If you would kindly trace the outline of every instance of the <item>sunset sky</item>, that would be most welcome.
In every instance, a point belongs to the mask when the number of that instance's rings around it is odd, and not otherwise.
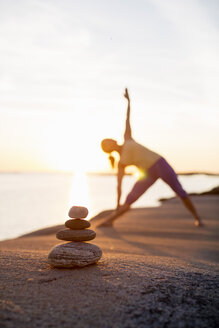
[[[127,104],[123,96],[124,87],[128,87],[131,99],[131,121],[134,139],[164,156],[178,172],[196,171],[219,172],[219,47],[219,4],[218,0],[84,0],[10,0],[6,1],[0,0],[0,171],[41,171],[60,170],[73,171],[81,169],[89,171],[106,171],[110,169],[106,154],[101,151],[100,142],[103,138],[110,137],[122,142]]]

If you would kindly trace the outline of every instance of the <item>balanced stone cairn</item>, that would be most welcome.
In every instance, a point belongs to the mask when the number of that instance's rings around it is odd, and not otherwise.
[[[94,239],[96,237],[96,233],[92,230],[88,229],[90,225],[89,221],[83,219],[87,217],[89,211],[84,207],[74,206],[70,208],[68,215],[71,219],[68,220],[64,223],[67,229],[61,230],[56,234],[57,239],[68,241],[72,241],[71,242],[55,246],[50,252],[48,256],[48,263],[53,267],[62,267],[66,268],[79,267],[83,267],[97,262],[102,256],[102,252],[100,248],[96,245],[84,242]]]

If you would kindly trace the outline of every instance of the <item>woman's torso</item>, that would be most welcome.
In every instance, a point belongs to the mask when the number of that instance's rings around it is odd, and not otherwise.
[[[143,146],[136,142],[132,139],[127,139],[129,140],[126,140],[122,148],[121,154],[120,157],[120,164],[124,165],[125,166],[133,165],[137,167],[142,170],[148,170],[157,160],[161,158],[162,157],[158,154]]]

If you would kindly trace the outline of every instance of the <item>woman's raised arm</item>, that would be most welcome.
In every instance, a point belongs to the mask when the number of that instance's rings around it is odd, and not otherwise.
[[[130,123],[130,100],[128,92],[128,90],[126,87],[125,91],[124,96],[128,101],[127,111],[126,120],[126,124],[124,136],[124,140],[127,140],[132,138],[131,128]]]

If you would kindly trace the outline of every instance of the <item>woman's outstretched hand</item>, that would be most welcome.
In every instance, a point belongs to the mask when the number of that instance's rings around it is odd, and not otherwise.
[[[128,90],[126,87],[125,90],[124,97],[129,101],[130,100]]]

